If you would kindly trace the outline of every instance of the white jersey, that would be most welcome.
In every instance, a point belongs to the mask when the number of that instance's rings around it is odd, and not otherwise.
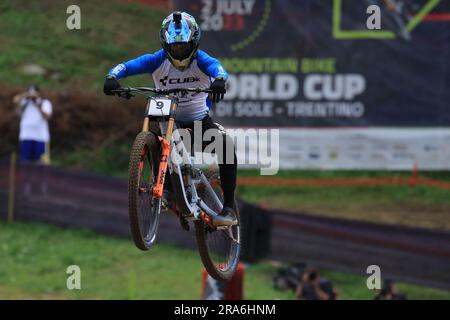
[[[36,103],[29,99],[23,99],[20,104],[21,106],[21,116],[20,127],[19,140],[32,140],[46,143],[50,141],[50,136],[48,122],[43,116],[39,110],[40,107],[43,112],[52,115],[52,103],[48,100],[39,98]]]
[[[202,72],[198,72],[199,68],[195,59],[186,70],[180,71],[174,67],[171,62],[166,59],[159,68],[153,72],[152,76],[156,88],[161,89],[184,88],[193,88],[193,87],[205,89],[209,88],[211,82],[211,78]],[[208,114],[209,110],[206,101],[208,94],[206,93],[189,93],[183,96],[179,96],[179,103],[176,115],[176,120],[182,122],[188,122],[202,119]]]
[[[217,59],[211,57],[203,51],[199,49],[189,67],[182,71],[176,69],[167,58],[163,49],[153,54],[148,54],[118,65],[108,73],[114,76],[118,79],[133,75],[147,73],[151,74],[156,88],[160,89],[183,88],[193,88],[193,87],[205,89],[209,88],[212,80],[220,76],[226,80],[228,75]],[[176,122],[190,122],[203,119],[208,113],[211,106],[211,102],[208,98],[208,93],[189,93],[180,97],[179,104],[176,114]]]

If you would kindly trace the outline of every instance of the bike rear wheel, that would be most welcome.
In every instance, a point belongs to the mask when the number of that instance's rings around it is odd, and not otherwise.
[[[148,250],[153,244],[156,238],[161,210],[161,199],[157,199],[153,197],[153,187],[157,179],[159,163],[159,154],[160,147],[154,134],[147,132],[140,132],[137,136],[133,144],[130,155],[128,183],[128,206],[131,231],[134,242],[137,247],[142,250]]]
[[[240,241],[241,233],[241,228],[239,212],[237,204],[235,204],[235,209],[238,221],[237,225],[229,227],[217,229],[213,229],[200,220],[195,221],[196,239],[200,256],[205,267],[210,276],[219,281],[226,281],[230,280],[236,271],[240,256],[241,245]],[[222,210],[214,200],[207,187],[201,184],[196,188],[199,196],[211,209],[218,213]],[[218,174],[213,174],[207,177],[213,190],[223,204],[223,195]]]

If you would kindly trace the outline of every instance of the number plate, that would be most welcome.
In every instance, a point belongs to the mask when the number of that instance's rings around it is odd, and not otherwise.
[[[161,98],[158,98],[154,99],[150,99],[149,102],[148,113],[146,113],[150,116],[168,116],[170,115],[170,111],[172,100],[168,99]]]

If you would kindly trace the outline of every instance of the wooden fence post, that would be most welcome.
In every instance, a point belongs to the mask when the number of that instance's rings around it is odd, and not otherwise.
[[[13,152],[10,157],[9,179],[8,201],[8,212],[7,221],[8,223],[12,223],[14,219],[14,215],[15,193],[15,188],[16,166],[16,159],[17,157],[15,152]]]

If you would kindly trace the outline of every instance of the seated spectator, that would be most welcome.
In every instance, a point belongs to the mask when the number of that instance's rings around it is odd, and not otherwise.
[[[387,278],[384,282],[383,287],[378,294],[374,299],[377,300],[406,300],[406,296],[403,294],[397,292],[394,281]]]
[[[303,273],[301,277],[300,282],[296,290],[297,299],[302,300],[337,300],[337,293],[334,289],[332,283],[326,279],[321,277],[316,269],[309,269]]]
[[[306,264],[302,263],[291,264],[288,268],[278,270],[274,275],[272,279],[274,288],[285,291],[288,290],[293,290],[295,291],[300,281],[302,275],[306,268]]]

